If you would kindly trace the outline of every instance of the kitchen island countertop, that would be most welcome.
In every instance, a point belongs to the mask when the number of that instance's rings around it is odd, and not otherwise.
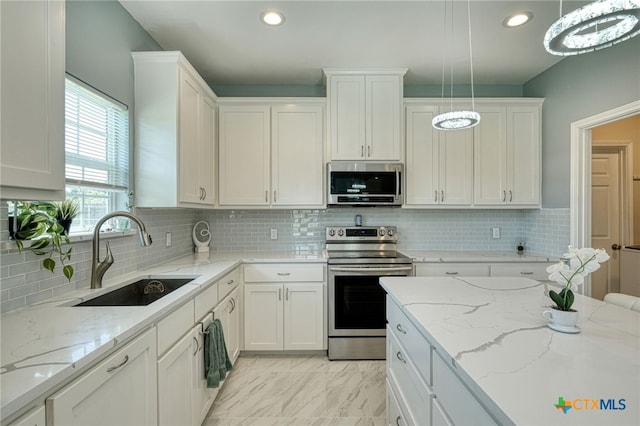
[[[579,334],[566,334],[549,329],[542,313],[551,303],[545,292],[544,284],[526,278],[492,277],[455,278],[447,277],[417,277],[413,278],[383,277],[380,281],[389,295],[462,380],[499,423],[506,424],[637,425],[640,418],[640,314],[584,296],[576,295],[575,309],[579,311]],[[616,409],[586,409],[592,405],[579,403],[566,413],[554,407],[560,396],[566,401],[583,400],[615,400]],[[624,400],[625,408],[621,409],[620,400]]]

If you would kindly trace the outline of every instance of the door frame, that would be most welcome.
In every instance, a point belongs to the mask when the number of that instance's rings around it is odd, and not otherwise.
[[[571,123],[570,186],[570,244],[575,247],[589,247],[591,243],[591,163],[592,141],[591,129],[606,124],[640,113],[640,100],[615,108]],[[591,292],[591,281],[586,277],[583,291],[585,295],[590,296]]]

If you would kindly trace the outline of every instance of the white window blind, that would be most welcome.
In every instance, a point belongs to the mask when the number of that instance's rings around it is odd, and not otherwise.
[[[128,208],[129,168],[129,120],[127,106],[67,75],[65,95],[65,162],[66,198],[78,200],[80,207],[80,214],[72,221],[71,232],[87,232],[92,230],[96,222],[107,213]]]
[[[68,77],[66,83],[65,108],[65,144],[66,164],[65,177],[67,185],[74,185],[88,188],[126,191],[129,185],[129,143],[128,112],[124,106],[106,97],[89,90]]]

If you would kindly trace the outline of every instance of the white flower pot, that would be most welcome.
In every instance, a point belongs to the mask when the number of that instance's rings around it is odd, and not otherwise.
[[[542,315],[550,320],[548,326],[553,329],[559,331],[569,333],[577,333],[581,330],[576,326],[578,318],[578,311],[573,310],[569,311],[564,311],[553,308],[543,312]]]

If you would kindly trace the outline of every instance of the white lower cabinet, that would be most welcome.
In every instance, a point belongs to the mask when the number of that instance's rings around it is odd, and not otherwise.
[[[415,275],[418,276],[446,277],[447,276],[490,276],[490,268],[488,264],[476,263],[464,263],[448,262],[446,263],[417,263],[415,269],[416,267]]]
[[[233,365],[239,356],[240,350],[240,344],[241,308],[240,291],[236,287],[218,306],[214,311],[214,317],[220,320],[222,325],[228,355]]]
[[[46,400],[48,424],[55,425],[153,425],[158,423],[157,412],[157,378],[155,365],[156,355],[156,332],[155,328],[146,332],[100,363],[76,380]]]
[[[8,425],[11,426],[46,426],[46,421],[45,406],[43,405],[33,409],[27,413],[21,416],[13,422]]]
[[[387,378],[386,385],[386,400],[387,422],[388,426],[406,426],[410,424],[407,420],[406,416],[401,409],[400,404],[388,379]]]
[[[445,363],[439,355],[432,357],[433,381],[433,388],[443,412],[446,413],[445,418],[449,418],[453,424],[460,425],[495,425],[497,424],[463,383]]]
[[[196,327],[195,333],[197,340],[197,346],[194,352],[194,361],[192,367],[192,394],[191,398],[192,404],[192,417],[194,425],[200,425],[204,420],[220,388],[210,388],[207,386],[206,373],[204,359],[204,341],[205,337],[204,332],[212,322],[214,316],[210,313],[202,319]]]
[[[158,420],[160,425],[185,425],[194,424],[192,417],[192,395],[196,386],[191,373],[194,369],[195,356],[198,352],[198,341],[200,326],[197,325],[173,346],[158,361]]]
[[[254,264],[245,266],[245,334],[244,350],[319,350],[326,349],[325,303],[326,283],[324,269],[325,265],[279,264],[260,265]]]

